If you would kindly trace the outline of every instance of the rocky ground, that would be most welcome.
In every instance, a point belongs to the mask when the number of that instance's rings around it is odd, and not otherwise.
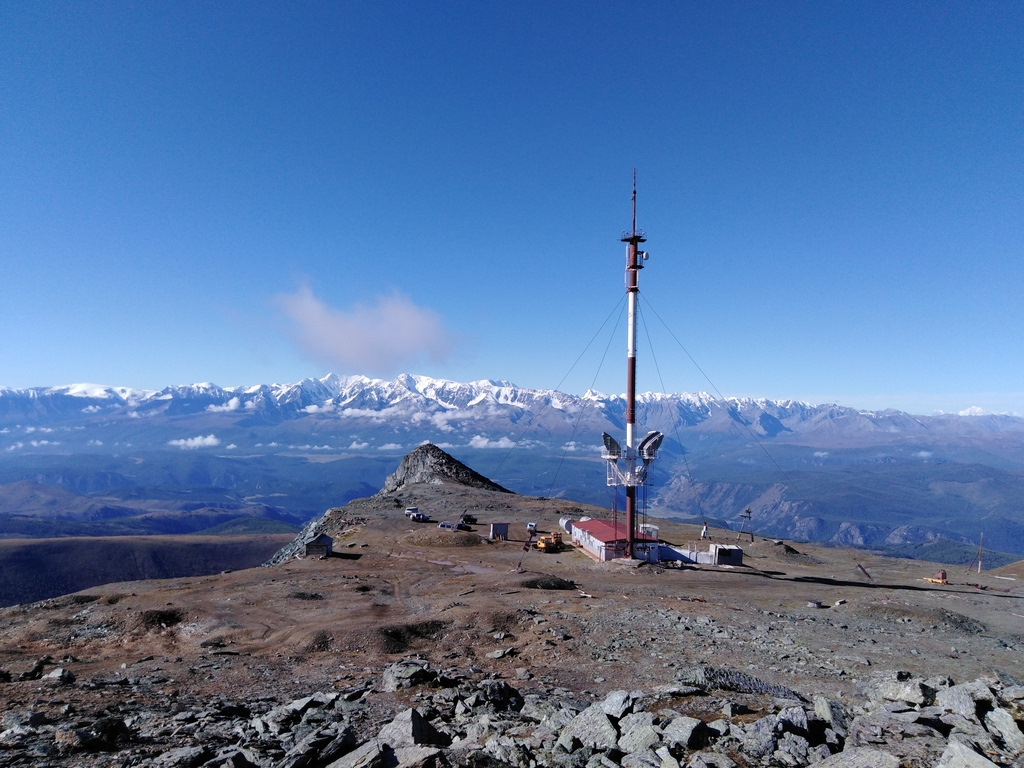
[[[297,559],[290,550],[278,565],[208,577],[113,584],[78,594],[0,611],[0,764],[18,766],[434,766],[825,766],[1024,766],[1024,597],[1013,569],[979,573],[949,566],[949,585],[926,583],[940,566],[754,537],[743,542],[745,566],[668,568],[632,563],[597,564],[576,549],[548,555],[524,549],[526,521],[554,531],[560,516],[608,515],[564,501],[529,498],[459,485],[407,484],[329,512],[306,532],[325,530],[335,537],[335,556],[325,560]],[[405,519],[406,505],[415,505],[438,521],[472,510],[480,520],[471,533],[453,533]],[[680,544],[697,539],[698,528],[661,522],[661,538]],[[509,522],[515,541],[490,543],[481,537],[489,522]],[[735,532],[711,531],[719,540],[737,544]]]

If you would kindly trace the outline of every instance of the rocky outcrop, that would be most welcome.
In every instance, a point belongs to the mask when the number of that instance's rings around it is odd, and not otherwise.
[[[308,522],[290,543],[276,552],[267,562],[263,563],[264,567],[274,566],[305,554],[305,545],[323,532],[335,538],[365,523],[365,519],[346,514],[346,508],[332,508],[319,517]]]
[[[28,709],[4,714],[0,742],[6,765],[96,766],[117,764],[177,768],[436,768],[443,766],[530,768],[553,765],[562,768],[727,768],[746,767],[893,768],[918,765],[957,768],[1021,765],[1024,758],[1024,687],[995,679],[955,683],[948,678],[921,680],[904,673],[882,673],[868,685],[861,702],[845,704],[822,697],[780,698],[761,688],[761,711],[725,697],[721,717],[710,721],[684,714],[679,710],[708,711],[708,701],[724,701],[715,679],[748,689],[760,687],[754,678],[703,669],[681,675],[697,685],[665,685],[653,691],[616,690],[593,699],[535,682],[533,691],[520,691],[501,679],[477,677],[479,670],[436,670],[421,658],[396,661],[380,677],[361,680],[340,691],[320,692],[276,705],[263,699],[233,701],[221,696],[160,712],[133,709],[133,692],[168,681],[134,678],[79,681],[57,675],[43,676],[44,685],[66,691],[72,686],[115,688],[123,693],[115,715],[102,711],[91,717],[67,707],[55,716]]]
[[[418,447],[404,457],[395,472],[386,478],[384,487],[369,501],[373,502],[389,497],[411,485],[419,484],[438,485],[460,485],[503,493],[513,493],[478,473],[429,442]],[[263,566],[273,566],[303,555],[306,543],[323,532],[336,538],[349,530],[364,523],[365,519],[355,514],[352,507],[338,507],[327,510],[323,515],[308,522],[290,543],[276,552]],[[393,499],[387,499],[388,504],[398,503]]]
[[[383,489],[378,495],[390,495],[409,485],[416,484],[458,484],[487,490],[507,493],[511,492],[468,467],[433,444],[427,443],[416,448],[402,459],[397,470],[386,478]]]

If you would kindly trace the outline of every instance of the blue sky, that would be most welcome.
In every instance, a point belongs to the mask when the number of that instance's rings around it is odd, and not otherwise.
[[[386,377],[408,372],[458,380],[501,378],[532,388],[623,390],[625,330],[618,320],[632,171],[638,169],[639,220],[651,255],[640,281],[644,322],[639,363],[640,389],[799,399],[924,413],[978,408],[1024,414],[1024,55],[1024,4],[1007,2],[550,3],[546,2],[98,3],[4,2],[0,19],[0,386],[23,387],[88,382],[148,388],[207,380],[226,386],[291,381],[332,372]]]

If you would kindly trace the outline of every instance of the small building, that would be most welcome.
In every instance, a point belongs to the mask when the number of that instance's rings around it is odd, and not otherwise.
[[[508,540],[509,530],[509,523],[505,522],[506,523],[490,523],[489,536],[490,540]]]
[[[628,533],[624,522],[616,522],[592,519],[573,522],[571,528],[572,542],[598,561],[608,561],[626,556]],[[657,553],[657,540],[643,533],[638,533],[635,540],[637,558],[648,560],[652,549]]]
[[[698,549],[696,544],[692,543],[685,547],[679,547],[662,544],[659,549],[660,560],[668,562],[672,561],[706,565],[743,566],[743,549],[737,545],[711,544],[706,551]]]
[[[711,557],[711,563],[715,565],[720,565],[743,566],[743,551],[741,547],[733,545],[717,544],[711,544],[709,548],[709,553]]]
[[[305,557],[318,557],[322,559],[330,557],[332,553],[333,543],[333,539],[328,535],[324,533],[320,533],[315,537],[306,542],[305,547]]]

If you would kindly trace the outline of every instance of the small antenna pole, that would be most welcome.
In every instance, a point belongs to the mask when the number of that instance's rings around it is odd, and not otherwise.
[[[631,235],[636,236],[636,201],[637,197],[636,176],[636,170],[634,167],[633,172],[632,206],[632,220]]]

